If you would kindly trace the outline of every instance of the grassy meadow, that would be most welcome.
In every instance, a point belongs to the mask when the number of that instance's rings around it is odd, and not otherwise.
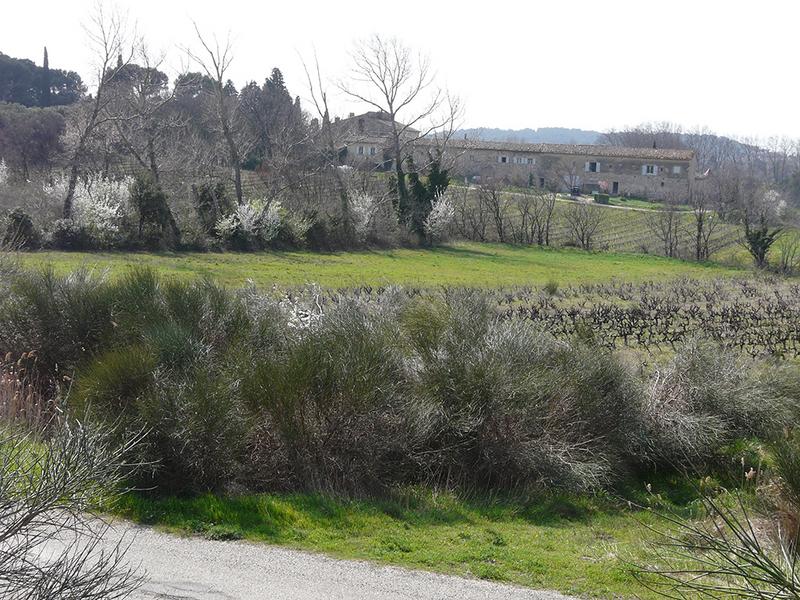
[[[501,287],[542,285],[552,280],[563,285],[602,282],[612,280],[635,282],[691,277],[720,277],[742,274],[742,270],[711,263],[698,263],[630,253],[588,252],[572,249],[525,247],[483,243],[458,243],[430,249],[402,249],[323,253],[295,251],[252,253],[92,253],[47,251],[19,254],[23,266],[36,267],[51,265],[57,273],[67,273],[81,266],[102,270],[108,269],[113,277],[132,265],[149,266],[170,277],[209,276],[223,285],[240,286],[251,280],[260,287],[275,285],[290,287],[314,282],[329,288],[341,288],[397,284],[422,287],[452,286],[457,287]]]

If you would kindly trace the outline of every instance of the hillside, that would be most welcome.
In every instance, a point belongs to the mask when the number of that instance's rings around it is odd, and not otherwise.
[[[570,128],[552,127],[543,127],[536,129],[527,128],[518,130],[494,128],[470,128],[458,130],[454,136],[459,137],[468,136],[468,138],[494,141],[524,143],[552,143],[575,144],[597,144],[603,133],[596,131]]]

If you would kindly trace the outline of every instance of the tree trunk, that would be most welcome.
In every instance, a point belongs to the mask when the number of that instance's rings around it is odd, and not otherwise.
[[[67,192],[63,205],[62,218],[71,220],[72,216],[73,201],[78,175],[78,168],[77,157],[75,157],[72,162],[68,183]]]
[[[224,100],[224,93],[221,82],[218,82],[218,104],[219,118],[224,138],[225,138],[229,153],[229,158],[233,172],[236,198],[239,205],[243,204],[243,195],[241,177],[241,171],[240,158],[228,119],[225,113]]]
[[[149,167],[153,177],[154,181],[157,185],[160,183],[160,174],[158,169],[154,145],[152,138],[148,139],[147,154],[148,152]]]

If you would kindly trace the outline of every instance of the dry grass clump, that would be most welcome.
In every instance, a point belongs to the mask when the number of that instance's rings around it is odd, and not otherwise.
[[[58,396],[44,392],[36,382],[35,374],[36,370],[36,352],[24,352],[16,361],[12,355],[9,351],[0,362],[0,421],[10,424],[20,424],[40,428],[46,425],[60,414],[60,410],[58,406]]]

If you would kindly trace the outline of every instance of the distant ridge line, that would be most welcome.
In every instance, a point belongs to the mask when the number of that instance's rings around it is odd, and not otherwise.
[[[522,129],[480,128],[464,128],[455,132],[453,137],[464,138],[464,134],[469,139],[489,141],[523,143],[583,144],[581,145],[601,143],[602,132],[575,128],[547,127],[542,127],[537,129],[526,128]]]

